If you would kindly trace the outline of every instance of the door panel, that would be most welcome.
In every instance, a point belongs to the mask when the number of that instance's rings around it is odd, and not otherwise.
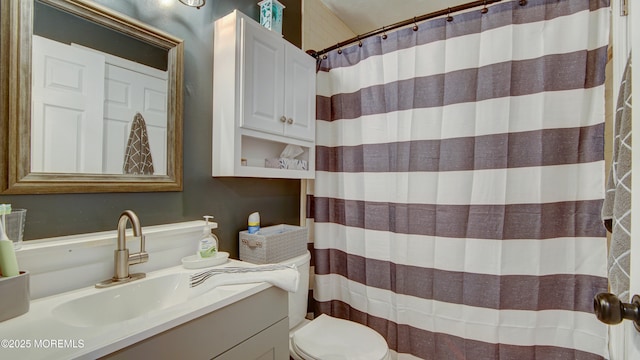
[[[243,83],[245,87],[242,92],[244,96],[244,116],[240,117],[243,123],[239,126],[282,135],[283,130],[283,123],[279,120],[284,114],[283,94],[284,90],[284,63],[285,59],[284,50],[281,41],[274,41],[274,35],[265,31],[257,26],[242,19],[242,30],[245,34],[244,52],[243,65],[245,78]]]
[[[315,71],[315,60],[310,56],[305,53],[300,53],[293,45],[287,44],[284,45],[288,48],[296,51],[286,51],[287,70],[289,76],[286,77],[287,81],[285,85],[285,103],[287,120],[291,119],[291,123],[287,122],[285,126],[285,131],[286,135],[306,140],[315,140],[315,94],[316,90],[315,81],[316,76]]]
[[[154,167],[154,175],[166,175],[167,129],[167,79],[151,75],[152,71],[139,68],[144,66],[136,63],[124,67],[106,63],[105,105],[105,116],[104,121],[105,133],[104,164],[103,172],[110,174],[122,174],[124,156],[132,120],[136,113],[140,113],[145,120]]]
[[[103,113],[102,96],[104,89],[104,57],[84,50],[34,35],[32,53],[33,64],[32,79],[32,122],[31,126],[32,146],[31,170],[35,172],[92,173],[100,173],[102,166],[101,150],[102,146],[102,123]]]

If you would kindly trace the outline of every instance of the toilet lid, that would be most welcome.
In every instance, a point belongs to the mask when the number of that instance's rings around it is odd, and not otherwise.
[[[327,360],[331,359],[376,360],[384,359],[388,351],[387,343],[381,335],[372,329],[363,325],[354,322],[336,318],[323,314],[318,317],[294,333],[292,340],[292,344],[298,354],[307,358]]]

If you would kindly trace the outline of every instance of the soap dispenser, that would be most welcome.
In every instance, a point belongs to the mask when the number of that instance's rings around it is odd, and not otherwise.
[[[197,254],[198,258],[207,258],[215,256],[218,250],[218,240],[216,236],[212,234],[211,230],[211,226],[209,222],[214,216],[203,216],[205,223],[202,235],[199,244]]]

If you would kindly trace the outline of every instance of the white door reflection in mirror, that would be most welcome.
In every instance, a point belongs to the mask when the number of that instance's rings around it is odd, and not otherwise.
[[[104,119],[105,136],[104,167],[102,174],[123,174],[123,163],[130,130],[135,114],[139,112],[145,120],[154,168],[154,175],[167,175],[167,152],[166,143],[167,135],[167,102],[168,76],[167,72],[107,54],[103,54],[106,56]]]
[[[167,119],[168,73],[164,71],[75,44],[68,45],[33,35],[33,80],[32,165],[31,170],[37,172],[103,174],[122,174],[128,137],[135,114],[140,112],[145,120],[154,167],[154,175],[167,175]]]
[[[79,173],[101,173],[102,169],[102,129],[103,108],[102,101],[102,94],[104,90],[104,57],[98,54],[71,48],[67,45],[37,36],[33,36],[32,69],[32,130],[31,170],[36,172]]]

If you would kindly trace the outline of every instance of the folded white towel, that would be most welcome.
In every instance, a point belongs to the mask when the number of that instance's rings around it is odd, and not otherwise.
[[[191,276],[191,287],[198,286],[206,282],[214,282],[216,286],[225,285],[267,282],[284,290],[289,292],[293,292],[297,291],[299,282],[299,273],[295,267],[275,264],[250,267],[227,267],[215,268],[199,272]]]

